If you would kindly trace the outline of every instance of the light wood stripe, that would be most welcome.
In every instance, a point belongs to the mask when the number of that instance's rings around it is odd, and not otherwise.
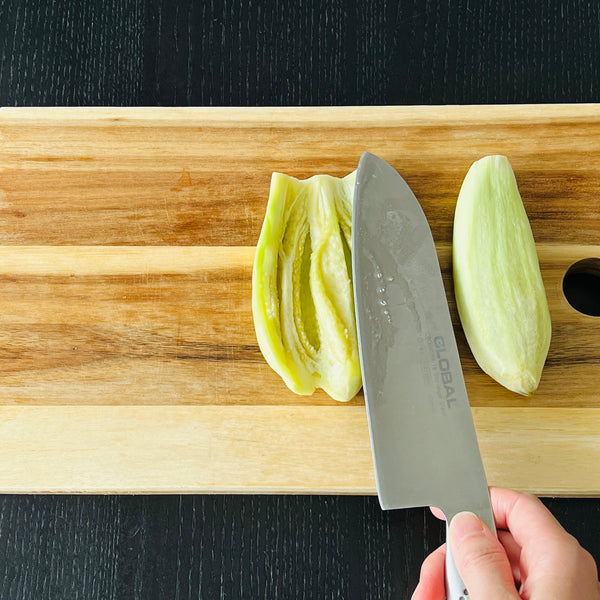
[[[124,275],[141,273],[156,274],[183,274],[227,268],[251,269],[256,248],[247,246],[50,246],[43,245],[28,246],[0,246],[0,275],[34,275],[65,276],[73,275],[84,276]],[[600,245],[562,244],[537,244],[537,252],[543,269],[549,272],[555,269],[561,269],[585,258],[600,258]],[[451,267],[451,243],[438,242],[436,246],[442,268],[448,271]]]
[[[200,246],[195,247],[177,246],[0,246],[0,275],[25,276],[111,276],[141,274],[153,275],[158,274],[195,274],[201,272],[228,269],[251,269],[255,251],[254,247]]]
[[[4,455],[11,457],[0,470],[0,493],[26,492],[157,493],[311,493],[375,494],[375,485],[365,407],[340,405],[333,407],[238,407],[0,407],[0,434]],[[541,495],[600,495],[600,409],[506,409],[484,408],[473,412],[489,484],[506,486]]]
[[[53,123],[79,125],[83,122],[90,121],[112,124],[121,124],[125,123],[175,126],[201,122],[209,125],[247,127],[278,125],[288,127],[349,127],[364,128],[366,124],[384,128],[395,122],[401,122],[415,126],[438,124],[468,123],[496,121],[508,121],[512,123],[552,122],[560,118],[571,122],[581,121],[585,122],[594,117],[600,118],[600,105],[594,103],[586,104],[558,103],[553,104],[494,105],[370,106],[300,107],[183,107],[171,108],[137,107],[133,108],[83,107],[75,109],[67,107],[49,107],[39,110],[16,107],[0,107],[0,118],[5,122],[46,126]]]

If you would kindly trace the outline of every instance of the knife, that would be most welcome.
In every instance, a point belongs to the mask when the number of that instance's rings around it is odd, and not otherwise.
[[[435,245],[425,214],[409,186],[392,166],[367,151],[360,159],[355,186],[352,234],[352,262],[355,308],[363,383],[379,501],[383,510],[434,505],[443,511],[448,525],[455,514],[465,510],[474,512],[495,532],[487,483],[478,445]],[[456,569],[448,545],[446,557],[446,587],[448,600],[468,600],[468,593]]]

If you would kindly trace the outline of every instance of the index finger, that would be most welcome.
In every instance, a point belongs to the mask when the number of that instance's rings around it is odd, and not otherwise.
[[[531,539],[549,538],[554,539],[568,536],[568,534],[552,514],[537,497],[511,490],[491,487],[490,496],[495,522],[498,529],[509,530],[517,543],[522,547]]]
[[[494,519],[497,528],[511,531],[516,540],[520,545],[534,534],[547,533],[561,535],[568,535],[564,529],[552,514],[536,496],[498,487],[490,487],[489,490]],[[438,519],[445,520],[445,515],[440,509],[432,506],[430,510]]]

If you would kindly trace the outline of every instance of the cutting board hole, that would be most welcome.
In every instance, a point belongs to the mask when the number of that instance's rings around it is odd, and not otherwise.
[[[600,258],[587,258],[579,261],[573,264],[567,271],[563,279],[563,292],[570,305],[578,311],[589,316],[600,316]]]

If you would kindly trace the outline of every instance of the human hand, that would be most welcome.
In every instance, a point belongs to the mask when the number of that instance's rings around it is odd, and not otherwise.
[[[460,513],[451,520],[448,536],[456,566],[473,600],[600,600],[600,586],[596,564],[590,554],[582,548],[574,537],[567,533],[540,500],[530,495],[499,488],[490,488],[490,495],[498,536],[494,535],[485,524],[471,513]],[[445,544],[426,558],[422,566],[420,581],[411,600],[446,600],[444,577]],[[444,518],[439,510],[431,509],[437,517]]]

